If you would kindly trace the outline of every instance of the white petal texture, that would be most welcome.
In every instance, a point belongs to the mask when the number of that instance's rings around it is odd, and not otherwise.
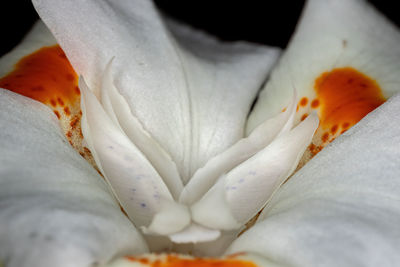
[[[400,261],[400,225],[400,118],[400,95],[396,95],[365,118],[357,125],[338,138],[293,176],[280,190],[261,215],[261,221],[237,239],[226,253],[246,251],[259,254],[282,266],[397,266]]]
[[[115,86],[127,102],[133,115],[137,118],[144,128],[171,156],[178,168],[182,180],[185,184],[193,174],[195,170],[204,165],[208,159],[224,150],[243,137],[245,121],[252,102],[278,54],[278,50],[242,43],[233,45],[221,43],[203,34],[195,34],[174,23],[169,23],[174,34],[170,33],[151,2],[146,0],[119,1],[68,1],[56,0],[52,1],[34,0],[34,4],[40,16],[49,27],[66,53],[76,71],[86,79],[90,88],[99,96],[103,70],[111,58],[115,57],[113,64],[113,74]],[[196,53],[186,48],[194,38],[197,42]]]
[[[129,220],[124,216],[101,176],[77,153],[72,149],[60,130],[56,116],[45,106],[28,98],[0,89],[0,249],[0,258],[7,267],[41,266],[82,267],[105,263],[115,256],[131,253],[135,254],[147,252],[147,247],[145,242]]]
[[[313,141],[315,147],[310,155],[312,156],[341,133],[353,125],[365,115],[399,90],[400,52],[400,35],[398,29],[365,1],[359,0],[309,0],[306,4],[302,17],[288,46],[272,73],[269,81],[261,93],[253,111],[249,118],[247,131],[250,131],[265,120],[280,112],[285,106],[295,86],[299,97],[299,108],[295,120],[296,124],[313,110],[317,110],[321,121],[321,125]]]
[[[317,128],[319,122],[316,115],[311,115],[294,129],[278,138],[255,155],[219,179],[217,183],[197,202],[192,207],[192,212],[193,220],[206,226],[213,228],[228,230],[232,230],[244,224],[259,212],[270,198],[274,191],[292,174],[305,150],[311,141],[313,134]]]
[[[82,130],[94,157],[99,167],[109,183],[119,201],[127,213],[134,222],[137,227],[150,227],[149,231],[159,234],[169,234],[181,230],[188,225],[190,221],[190,217],[185,207],[176,203],[173,198],[165,183],[145,157],[130,140],[120,129],[107,115],[94,94],[90,91],[81,77],[80,86],[82,93],[82,105],[83,119]],[[163,224],[158,221],[168,220]],[[169,216],[164,214],[170,212]]]

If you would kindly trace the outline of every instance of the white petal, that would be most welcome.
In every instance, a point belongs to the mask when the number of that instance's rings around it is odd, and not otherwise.
[[[400,78],[397,73],[400,68],[400,34],[396,26],[395,26],[370,6],[367,1],[351,0],[309,0],[306,5],[302,18],[288,47],[277,66],[272,73],[269,81],[260,95],[257,103],[249,119],[248,127],[252,129],[262,122],[280,111],[284,106],[291,93],[291,89],[294,85],[298,91],[299,98],[306,97],[311,101],[315,96],[314,85],[315,81],[322,73],[336,68],[351,67],[356,69],[376,80],[386,97],[389,97],[399,90],[398,85]],[[297,120],[310,109],[304,108],[298,112]]]
[[[227,253],[246,251],[260,254],[284,266],[396,266],[400,259],[398,251],[400,244],[400,196],[400,122],[398,114],[400,114],[400,95],[397,95],[366,117],[357,125],[345,133],[319,154],[288,181],[270,203],[265,211],[264,219],[236,240]]]
[[[240,140],[231,147],[209,160],[204,167],[198,169],[189,182],[185,187],[180,196],[180,202],[190,205],[201,198],[215,183],[218,178],[252,156],[271,142],[275,137],[288,131],[292,128],[294,115],[295,115],[297,99],[294,93],[291,103],[289,103],[287,110],[268,120],[267,120],[251,132],[249,136]]]
[[[222,177],[210,191],[205,194],[203,198],[194,204],[192,210],[193,220],[203,225],[219,229],[231,230],[245,223],[260,211],[274,192],[289,176],[295,169],[304,151],[311,141],[313,135],[318,126],[318,119],[316,115],[311,115],[294,129],[278,138],[265,148],[229,172],[226,176]]]
[[[81,1],[73,0],[69,1],[57,0],[52,1],[34,0],[34,4],[39,14],[52,31],[66,53],[76,71],[86,78],[90,88],[100,89],[102,69],[114,55],[115,86],[125,98],[132,112],[156,141],[169,153],[178,167],[182,179],[186,183],[198,167],[203,166],[208,159],[229,147],[243,136],[245,121],[251,105],[270,68],[277,58],[277,50],[244,43],[239,43],[232,45],[218,42],[206,35],[194,33],[192,38],[192,30],[178,33],[177,26],[171,26],[178,40],[196,38],[199,51],[195,55],[186,47],[189,42],[183,41],[182,47],[167,30],[151,1]]]
[[[113,122],[107,115],[94,95],[88,88],[82,78],[80,80],[80,88],[82,93],[83,131],[84,136],[87,140],[96,162],[112,188],[116,196],[132,221],[138,226],[149,226],[157,213],[162,212],[165,202],[178,206],[174,201],[168,189],[162,179],[145,157],[129,139]],[[183,229],[188,223],[186,218],[177,216],[173,225],[168,225],[173,229],[177,228]]]
[[[133,115],[124,97],[121,96],[115,87],[112,79],[111,68],[111,61],[107,66],[107,67],[104,73],[101,89],[102,100],[103,106],[112,119],[119,125],[121,126],[125,133],[130,139],[141,151],[151,163],[163,179],[174,198],[174,199],[178,199],[179,195],[183,189],[183,185],[178,172],[176,165],[168,154],[164,150],[150,135],[143,127],[139,120]]]
[[[220,231],[203,227],[197,224],[193,223],[186,228],[182,231],[169,236],[171,240],[172,241],[176,243],[188,243],[209,242],[215,240],[220,237]]]
[[[151,224],[147,227],[142,227],[144,233],[148,234],[163,235],[168,235],[176,233],[181,231],[188,225],[189,225],[191,220],[189,211],[187,207],[183,205],[180,205],[172,201],[163,201],[161,204],[161,208],[155,215],[152,220]]]
[[[7,267],[39,266],[44,267],[58,266],[63,267],[85,267],[95,263],[104,264],[117,255],[143,253],[147,251],[146,244],[130,222],[122,213],[103,180],[91,166],[72,149],[59,128],[57,119],[48,108],[37,102],[4,90],[0,88],[0,248],[0,258]]]

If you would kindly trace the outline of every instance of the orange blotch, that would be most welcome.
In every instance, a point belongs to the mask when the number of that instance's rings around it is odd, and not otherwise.
[[[350,67],[344,68],[338,68],[331,71],[322,73],[315,81],[314,87],[317,97],[311,103],[311,107],[318,110],[320,125],[316,132],[313,142],[308,148],[307,155],[313,157],[318,153],[330,142],[350,128],[370,112],[386,101],[382,94],[381,89],[376,81],[362,73]]]
[[[240,260],[230,257],[227,259],[218,259],[196,258],[184,258],[173,255],[168,255],[163,259],[159,259],[152,261],[145,258],[126,257],[129,261],[142,263],[151,266],[156,267],[258,267],[250,261]]]
[[[306,114],[303,114],[301,118],[301,121],[304,121],[308,116],[307,112]]]
[[[311,104],[311,107],[315,109],[319,107],[320,103],[318,99],[314,99]]]
[[[79,97],[76,89],[78,80],[77,76],[61,48],[57,45],[50,47],[45,47],[21,59],[15,66],[14,70],[4,77],[0,79],[0,87],[31,98],[53,107],[58,104],[62,106],[71,103],[75,103]]]
[[[341,124],[343,128],[346,129],[354,125],[366,115],[386,101],[377,82],[364,74],[350,67],[335,69],[329,72],[322,73],[315,81],[315,91],[320,104],[320,110],[319,114],[322,127],[328,129]]]
[[[336,134],[336,133],[338,129],[338,125],[335,125],[331,127],[331,134],[334,134],[332,135]]]
[[[308,103],[308,98],[307,97],[303,97],[299,102],[299,105],[303,107],[307,105]]]

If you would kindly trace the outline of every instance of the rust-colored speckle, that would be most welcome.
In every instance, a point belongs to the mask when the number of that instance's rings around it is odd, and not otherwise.
[[[57,102],[53,99],[51,99],[50,102],[51,106],[56,107],[57,106]]]
[[[308,98],[307,97],[303,97],[302,99],[301,97],[300,103],[299,101],[300,106],[304,107],[305,106],[308,104]]]
[[[72,115],[71,114],[69,107],[64,107],[64,109],[63,109],[65,114],[68,116]]]
[[[91,153],[89,149],[87,147],[83,147],[85,153],[87,154]]]
[[[308,116],[307,112],[306,114],[303,114],[301,118],[301,121],[304,121]]]
[[[324,143],[328,142],[329,140],[329,133],[325,133],[321,136],[323,137],[321,138]]]
[[[346,122],[342,124],[342,128],[345,129],[349,128],[350,127],[350,123]]]
[[[336,133],[338,129],[338,124],[337,126],[336,124],[332,126],[331,129],[331,134],[334,134],[332,135],[336,134]]]
[[[59,112],[55,110],[54,112],[58,119],[62,118],[61,117]]]
[[[71,128],[75,128],[80,120],[81,119],[77,116],[73,117],[73,118],[70,122],[70,126]]]
[[[311,107],[315,109],[319,107],[320,103],[321,102],[317,99],[314,99],[311,103]]]
[[[65,104],[63,100],[59,97],[58,96],[57,101],[60,106],[64,106]]]

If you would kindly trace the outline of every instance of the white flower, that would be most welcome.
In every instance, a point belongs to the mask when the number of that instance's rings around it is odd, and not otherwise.
[[[396,96],[334,142],[290,179],[263,211],[254,227],[237,238],[245,223],[261,210],[274,192],[295,169],[318,126],[318,119],[310,111],[316,109],[322,122],[312,143],[322,147],[344,130],[374,108],[370,104],[391,96],[397,91],[400,49],[396,49],[400,36],[394,27],[361,0],[310,0],[290,46],[280,60],[250,116],[247,131],[245,125],[250,106],[277,55],[276,50],[243,43],[225,44],[167,19],[160,18],[150,1],[87,1],[35,0],[35,7],[66,53],[76,72],[81,75],[83,134],[98,167],[110,186],[68,145],[57,126],[56,120],[43,105],[4,90],[0,91],[0,148],[0,239],[0,258],[9,266],[87,266],[98,263],[103,264],[117,256],[169,250],[212,256],[246,252],[244,258],[266,266],[361,266],[378,265],[389,266],[398,261],[400,209],[398,203],[399,181],[399,135],[396,123],[400,99]],[[20,57],[56,42],[42,24],[38,24],[22,44],[0,61],[1,73],[6,74]],[[335,86],[336,78],[354,80],[366,90],[357,93],[358,98],[344,96]],[[331,104],[325,93],[333,88],[338,100]],[[109,188],[127,213],[131,222],[121,212]],[[73,104],[67,113],[80,111]],[[320,107],[310,105],[313,99],[320,102]],[[308,148],[308,157],[313,156],[313,148]],[[349,108],[355,104],[359,107],[356,112]],[[122,259],[119,264],[132,264]],[[326,130],[331,131],[325,141]],[[61,104],[52,106],[57,111]],[[297,99],[301,99],[296,112]]]

